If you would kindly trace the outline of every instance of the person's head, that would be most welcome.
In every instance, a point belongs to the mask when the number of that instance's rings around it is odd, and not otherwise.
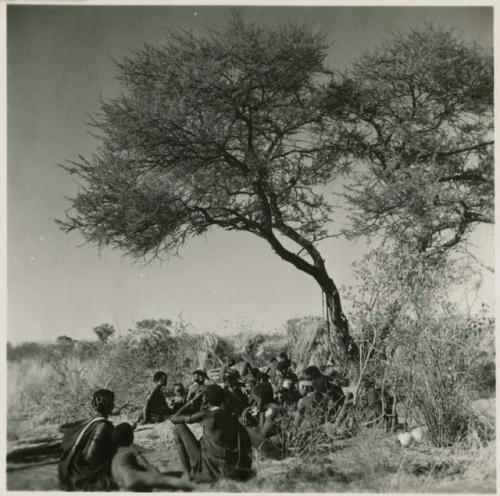
[[[252,391],[255,386],[257,383],[255,376],[253,374],[249,374],[245,376],[245,388],[251,391]]]
[[[269,403],[273,402],[274,398],[272,386],[268,383],[260,383],[253,388],[252,395],[255,404],[260,408],[264,408]]]
[[[240,375],[238,371],[234,369],[229,369],[224,375],[224,382],[227,387],[232,388],[236,388],[242,385],[242,383]]]
[[[203,385],[205,381],[206,375],[204,371],[200,369],[198,369],[193,372],[193,382]]]
[[[113,430],[111,436],[112,443],[116,448],[121,447],[125,447],[129,446],[133,443],[134,439],[134,431],[132,426],[129,423],[125,422],[117,425]]]
[[[185,390],[183,384],[179,383],[174,384],[173,390],[174,394],[175,395],[184,397],[185,395]]]
[[[277,374],[281,377],[284,377],[287,373],[289,369],[289,362],[287,361],[280,361],[277,363],[276,370]]]
[[[305,380],[311,381],[315,378],[321,376],[321,373],[318,367],[313,365],[310,365],[304,369],[303,374]]]
[[[218,384],[213,384],[206,387],[204,394],[204,399],[207,404],[212,407],[217,407],[221,406],[224,401],[225,397],[224,391]]]
[[[159,386],[163,387],[167,385],[167,381],[168,379],[167,374],[163,371],[159,371],[154,374],[153,379],[154,383]]]
[[[279,353],[278,357],[280,361],[288,361],[288,356],[286,352],[284,351],[283,351]]]
[[[113,392],[107,389],[99,389],[93,393],[92,402],[92,406],[95,411],[100,414],[104,416],[110,415],[114,408],[114,402],[115,396]]]
[[[277,398],[280,403],[287,402],[290,397],[290,390],[284,388],[280,388],[277,392]]]

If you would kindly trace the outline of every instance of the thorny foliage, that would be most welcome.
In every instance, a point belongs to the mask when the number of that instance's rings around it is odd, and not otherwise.
[[[174,254],[188,237],[205,233],[211,226],[250,232],[268,240],[276,251],[285,250],[277,235],[306,248],[327,235],[326,226],[332,208],[321,193],[321,186],[329,181],[339,168],[332,145],[318,147],[317,124],[324,118],[323,93],[326,71],[323,65],[326,49],[321,37],[303,26],[291,24],[271,30],[244,23],[237,14],[224,32],[197,37],[188,32],[172,33],[161,47],[147,46],[118,61],[119,78],[126,92],[121,97],[102,102],[100,110],[93,123],[102,140],[102,148],[90,159],[83,158],[65,167],[80,179],[82,188],[61,226],[68,231],[78,229],[87,240],[123,249],[134,257],[157,256],[164,252]]]
[[[492,332],[493,320],[486,314],[471,315],[449,302],[449,293],[467,277],[443,258],[435,259],[401,246],[392,252],[373,251],[355,270],[360,285],[351,296],[352,307],[351,318],[360,350],[358,390],[366,379],[382,391],[389,391],[397,400],[405,402],[407,415],[405,423],[423,422],[426,426],[431,440],[437,446],[449,445],[466,435],[474,420],[469,403],[478,393],[485,356],[478,345],[487,333]]]
[[[346,231],[351,235],[368,235],[378,232],[389,238],[411,244],[419,251],[444,252],[460,243],[476,223],[493,223],[494,173],[493,150],[493,61],[491,52],[459,39],[452,31],[444,31],[430,26],[425,30],[396,35],[383,46],[365,55],[345,74],[331,85],[331,112],[338,116],[347,137],[346,152],[362,162],[352,174],[346,197],[352,208],[352,227]]]

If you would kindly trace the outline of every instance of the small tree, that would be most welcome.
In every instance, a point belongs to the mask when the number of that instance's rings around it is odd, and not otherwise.
[[[129,329],[130,332],[145,332],[149,331],[151,332],[160,334],[164,336],[170,336],[172,331],[173,324],[172,320],[168,319],[145,319],[136,322],[136,329]]]
[[[100,342],[104,344],[108,341],[111,336],[115,333],[115,329],[114,326],[108,323],[105,323],[93,328],[94,332],[97,336]]]

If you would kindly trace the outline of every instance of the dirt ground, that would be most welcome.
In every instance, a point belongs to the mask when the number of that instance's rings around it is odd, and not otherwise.
[[[434,448],[425,442],[404,449],[398,444],[395,434],[372,430],[368,430],[312,464],[309,460],[291,458],[281,461],[262,460],[257,456],[255,463],[256,477],[245,483],[222,481],[213,486],[199,486],[199,491],[212,491],[237,492],[241,491],[304,492],[373,492],[496,493],[495,443],[491,442],[487,447],[458,447],[443,449]],[[141,426],[136,430],[135,443],[146,457],[163,472],[179,471],[180,467],[173,439],[172,424],[168,421],[161,424]],[[49,491],[58,490],[57,469],[57,458],[52,455],[22,463],[9,463],[7,467],[7,490],[28,490]],[[18,433],[27,431],[30,427],[28,421],[9,421],[8,450],[42,442],[47,442],[58,438],[57,426],[51,425],[30,429],[30,436],[21,438]],[[113,424],[132,420],[126,416],[112,417]],[[195,427],[195,435],[201,435],[200,430]]]

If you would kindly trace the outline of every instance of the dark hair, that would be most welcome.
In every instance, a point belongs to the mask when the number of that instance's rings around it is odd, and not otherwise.
[[[156,382],[160,381],[163,377],[168,378],[167,374],[163,371],[158,371],[154,374],[153,379],[153,381]]]
[[[303,374],[313,379],[322,375],[318,367],[313,365],[310,366],[306,367],[303,372]]]
[[[207,403],[213,406],[220,406],[224,402],[225,396],[224,390],[220,386],[213,384],[206,387],[204,394],[205,399]]]
[[[264,403],[269,403],[273,401],[274,399],[273,391],[272,386],[268,383],[260,383],[255,386],[253,390],[253,394],[257,397],[261,399]]]
[[[279,361],[276,367],[277,371],[281,372],[285,372],[289,369],[290,365],[291,364],[287,361]]]
[[[113,430],[111,434],[111,439],[112,443],[116,448],[122,446],[128,446],[132,444],[134,439],[134,431],[132,426],[129,423],[125,422],[117,425]]]
[[[193,371],[192,375],[199,375],[205,378],[207,377],[205,370],[197,369]]]
[[[286,352],[285,351],[281,351],[283,352],[280,352],[278,356],[281,358],[286,359],[288,359],[288,356]]]
[[[104,413],[105,411],[109,410],[109,406],[113,404],[115,396],[113,392],[107,389],[99,389],[93,393],[92,401],[92,405],[95,410],[100,413]]]

